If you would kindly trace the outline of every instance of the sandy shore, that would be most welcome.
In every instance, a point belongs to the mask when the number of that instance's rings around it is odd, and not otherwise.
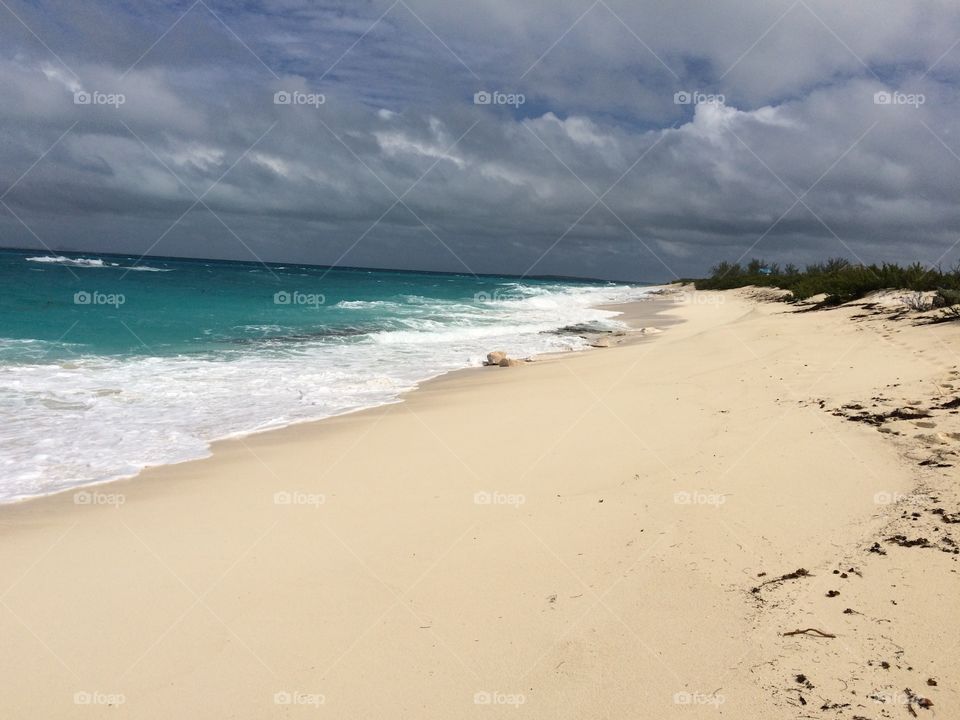
[[[430,382],[398,404],[218,444],[209,459],[146,471],[136,479],[92,488],[79,505],[72,493],[0,508],[0,632],[3,639],[0,715],[11,718],[520,717],[543,718],[743,718],[960,716],[958,619],[960,592],[952,521],[960,520],[955,449],[960,447],[958,323],[920,327],[862,307],[805,313],[731,292],[664,297],[626,309],[633,322],[667,329],[632,344],[509,367],[464,371]]]

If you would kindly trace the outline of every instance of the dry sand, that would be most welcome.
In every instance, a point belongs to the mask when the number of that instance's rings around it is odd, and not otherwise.
[[[538,361],[522,367],[463,371],[429,383],[395,405],[217,444],[210,459],[150,470],[137,478],[0,509],[0,636],[3,640],[0,715],[5,718],[486,718],[911,717],[960,717],[957,554],[957,456],[960,323],[923,327],[857,307],[797,314],[788,306],[730,292],[670,295],[626,309],[634,322],[666,330],[622,346]],[[912,404],[904,419],[881,417]],[[802,568],[798,578],[760,584]]]

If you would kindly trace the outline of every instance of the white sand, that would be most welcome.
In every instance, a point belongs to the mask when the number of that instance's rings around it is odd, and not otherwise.
[[[904,688],[931,699],[938,717],[958,717],[956,620],[960,606],[956,556],[931,547],[900,548],[882,540],[895,532],[939,540],[952,529],[916,497],[886,505],[924,484],[948,512],[957,512],[956,469],[917,464],[938,448],[920,436],[941,433],[943,453],[960,446],[956,414],[938,409],[930,429],[905,420],[889,423],[900,435],[831,415],[829,410],[884,394],[883,410],[957,396],[959,324],[921,328],[880,318],[852,319],[857,309],[789,315],[783,303],[757,303],[742,293],[710,293],[658,300],[668,315],[651,321],[649,302],[627,310],[643,324],[666,329],[637,343],[509,368],[470,370],[434,381],[392,406],[217,444],[210,459],[146,471],[133,480],[91,488],[93,504],[76,505],[72,493],[2,508],[0,634],[3,639],[0,717],[287,718],[643,718],[908,717]],[[749,589],[802,566],[814,576]],[[833,639],[779,634],[809,626],[837,635]],[[915,504],[920,520],[896,519]],[[888,555],[865,552],[878,539]],[[890,694],[886,703],[867,698],[870,692]],[[851,705],[823,713],[822,703]],[[795,681],[804,672],[814,690]]]

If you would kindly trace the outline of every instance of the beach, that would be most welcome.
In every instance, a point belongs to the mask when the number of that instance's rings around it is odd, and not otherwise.
[[[960,505],[955,464],[960,432],[954,400],[960,392],[957,322],[926,326],[860,305],[810,313],[742,291],[698,293],[685,289],[619,308],[632,326],[663,330],[632,335],[620,346],[543,357],[519,367],[470,369],[429,381],[394,404],[216,443],[209,458],[148,469],[134,478],[0,507],[0,627],[4,641],[0,711],[6,717],[256,718],[301,717],[757,718],[954,716],[960,701],[954,675],[960,659],[955,627],[960,598],[954,525]]]

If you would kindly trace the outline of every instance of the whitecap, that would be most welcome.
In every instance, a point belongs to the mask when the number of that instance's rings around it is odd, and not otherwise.
[[[46,256],[27,257],[26,261],[31,262],[62,265],[71,267],[86,268],[118,268],[130,271],[159,272],[170,272],[170,269],[166,269],[143,265],[139,265],[125,266],[118,263],[108,262],[98,258],[71,258],[64,256],[57,256],[50,255]]]
[[[65,256],[39,256],[26,258],[28,262],[59,264],[68,266],[97,268],[108,267],[103,260],[94,258],[69,258]]]

